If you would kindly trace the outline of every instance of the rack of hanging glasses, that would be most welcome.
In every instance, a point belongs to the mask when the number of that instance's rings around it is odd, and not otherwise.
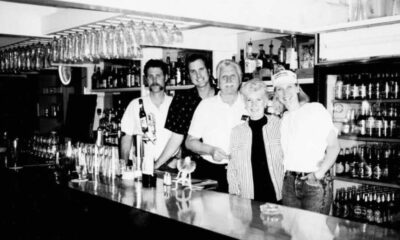
[[[142,56],[142,46],[169,46],[183,42],[183,38],[182,29],[189,29],[199,24],[199,23],[150,17],[127,15],[120,15],[105,20],[53,33],[48,38],[38,39],[32,39],[20,43],[7,46],[0,49],[0,72],[10,72],[33,71],[44,69],[56,64],[95,63],[102,59],[140,59]]]

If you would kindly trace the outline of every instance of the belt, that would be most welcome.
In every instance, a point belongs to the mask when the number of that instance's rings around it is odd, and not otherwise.
[[[296,177],[303,177],[311,173],[309,172],[299,172],[291,171],[287,171],[286,170],[285,175],[288,175]]]

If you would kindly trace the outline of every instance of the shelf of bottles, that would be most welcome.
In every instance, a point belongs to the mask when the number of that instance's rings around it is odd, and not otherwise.
[[[99,108],[97,114],[101,116],[99,122],[99,126],[97,130],[97,137],[96,142],[98,142],[108,146],[119,146],[119,141],[121,137],[121,119],[124,113],[125,109],[123,108],[121,100],[119,100],[115,108],[104,109],[102,113]]]
[[[39,117],[41,119],[52,119],[59,120],[62,118],[62,114],[61,105],[56,103],[48,104],[42,104],[38,103],[37,106],[37,117]]]
[[[398,223],[398,219],[396,217],[400,210],[400,190],[386,187],[362,185],[358,187],[354,186],[346,188],[341,188],[337,190],[332,206],[332,214],[337,217],[384,226],[393,226]]]
[[[386,144],[379,143],[381,144],[362,144],[355,146],[343,148],[341,149],[335,164],[335,179],[358,183],[400,188],[400,163],[398,160],[400,157],[400,144],[392,144],[384,143]]]
[[[138,60],[129,60],[129,63],[121,64],[117,65],[113,63],[116,60],[112,60],[108,65],[104,67],[102,72],[99,66],[95,66],[94,72],[91,77],[92,81],[92,92],[115,92],[136,91],[140,91],[142,86],[141,76],[140,61]],[[165,63],[167,67],[167,74],[168,78],[166,81],[166,90],[181,90],[193,87],[186,79],[188,78],[183,61],[178,56],[177,61],[170,61],[168,56]]]
[[[54,131],[49,134],[44,134],[42,135],[36,134],[31,137],[27,138],[22,138],[19,140],[18,151],[21,161],[24,161],[24,165],[28,164],[39,163],[55,164],[58,156],[57,155],[61,148],[61,144],[60,137]]]
[[[341,133],[343,138],[351,139],[379,141],[400,142],[400,124],[399,117],[400,99],[399,90],[400,72],[383,72],[381,73],[363,73],[339,75],[335,85],[335,99],[333,102],[334,110],[334,114],[341,111],[346,110],[344,118],[342,120]]]

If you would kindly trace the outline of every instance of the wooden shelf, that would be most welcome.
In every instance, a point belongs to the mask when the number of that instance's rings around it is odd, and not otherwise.
[[[141,87],[133,87],[129,88],[116,88],[98,89],[92,89],[92,92],[125,92],[136,91],[140,91],[141,89]],[[180,90],[189,89],[195,86],[193,85],[184,85],[180,86],[166,86],[166,90]]]
[[[348,140],[361,141],[378,142],[385,142],[396,143],[400,143],[400,139],[398,138],[382,138],[366,137],[362,137],[351,135],[341,135],[337,137],[340,139]]]
[[[381,182],[370,180],[359,179],[346,177],[337,176],[333,176],[333,179],[336,180],[361,184],[373,185],[387,187],[396,188],[400,189],[400,184],[399,184],[395,182]]]
[[[362,100],[347,100],[341,99],[343,100],[336,100],[338,99],[331,101],[334,103],[360,103],[364,101],[367,101],[371,103],[400,103],[400,99],[387,99],[371,100],[366,99]]]

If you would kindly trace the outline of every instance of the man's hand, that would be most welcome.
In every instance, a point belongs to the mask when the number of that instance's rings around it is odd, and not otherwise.
[[[221,161],[225,159],[229,159],[229,155],[225,153],[222,149],[215,147],[214,146],[211,152],[211,155],[215,161]]]

